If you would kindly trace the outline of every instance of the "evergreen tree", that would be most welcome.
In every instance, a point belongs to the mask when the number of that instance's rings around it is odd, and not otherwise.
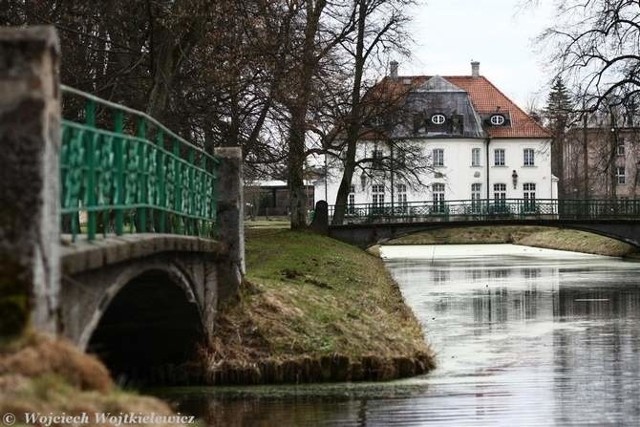
[[[570,124],[571,113],[573,112],[573,107],[570,94],[561,77],[557,77],[554,82],[548,95],[547,106],[544,111],[550,129],[555,133],[556,131],[565,133]]]
[[[564,146],[566,133],[571,124],[571,120],[573,109],[570,93],[563,81],[561,77],[557,77],[554,82],[549,93],[546,107],[544,113],[548,128],[552,132],[551,153],[551,168],[554,175],[559,178],[559,184],[558,189],[560,198],[564,196],[564,178],[566,175],[564,172]]]

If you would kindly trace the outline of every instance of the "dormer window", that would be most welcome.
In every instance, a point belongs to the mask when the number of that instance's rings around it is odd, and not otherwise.
[[[490,117],[490,121],[491,125],[496,126],[500,126],[504,125],[505,121],[505,117],[503,115],[499,114],[495,114]]]
[[[445,115],[441,114],[435,114],[431,116],[431,122],[436,125],[441,125],[445,123],[446,119]]]

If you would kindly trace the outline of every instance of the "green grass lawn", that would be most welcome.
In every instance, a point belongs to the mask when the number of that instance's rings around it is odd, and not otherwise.
[[[386,359],[427,355],[432,365],[431,353],[418,322],[406,305],[396,284],[392,279],[380,259],[357,248],[323,236],[284,229],[257,228],[247,230],[246,242],[247,274],[238,304],[226,307],[219,316],[218,332],[212,362],[233,360],[248,365],[260,360],[282,360],[341,356],[356,359],[372,355]]]

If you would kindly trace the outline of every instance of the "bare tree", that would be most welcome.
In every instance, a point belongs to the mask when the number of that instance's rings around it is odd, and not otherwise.
[[[333,224],[341,224],[344,219],[347,198],[350,190],[354,172],[358,164],[356,160],[356,147],[367,119],[373,119],[372,112],[380,120],[382,111],[381,105],[371,104],[382,99],[378,96],[373,96],[369,92],[369,97],[365,99],[367,93],[364,77],[368,67],[380,67],[381,52],[394,50],[401,53],[408,54],[401,41],[409,39],[403,30],[409,19],[404,12],[406,7],[414,2],[406,0],[359,0],[354,3],[355,7],[354,13],[357,17],[355,39],[353,43],[344,45],[353,74],[349,99],[344,105],[345,126],[343,130],[344,158],[343,174],[336,198],[334,215],[332,220]],[[386,97],[390,94],[379,94]]]
[[[640,83],[640,3],[632,0],[567,0],[556,4],[558,18],[555,25],[547,29],[540,37],[540,42],[553,50],[552,63],[558,63],[557,71],[569,85],[581,88],[585,106],[590,111],[595,111],[605,102],[611,104],[612,100],[620,104],[639,103]]]

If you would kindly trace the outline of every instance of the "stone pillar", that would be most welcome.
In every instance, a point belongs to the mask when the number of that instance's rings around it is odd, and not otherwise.
[[[0,28],[0,267],[0,335],[5,337],[20,334],[28,324],[39,330],[56,332],[60,283],[59,260],[59,170],[58,161],[61,135],[60,118],[60,93],[58,67],[60,50],[57,36],[53,27],[34,27],[30,28]]]
[[[217,213],[217,219],[219,239],[227,245],[228,251],[228,260],[219,265],[218,282],[219,301],[223,301],[236,295],[245,272],[244,216],[242,168],[242,152],[240,147],[222,147],[214,150],[220,161],[217,186],[216,190],[218,194]]]

